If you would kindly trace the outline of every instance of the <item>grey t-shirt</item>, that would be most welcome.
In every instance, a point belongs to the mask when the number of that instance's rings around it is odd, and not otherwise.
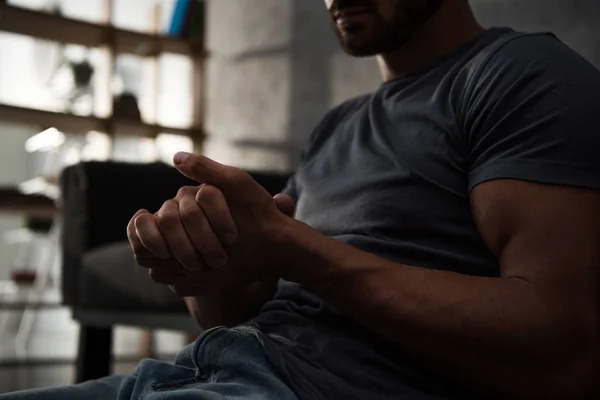
[[[499,276],[498,260],[485,246],[471,218],[469,191],[484,181],[505,178],[600,189],[600,72],[550,34],[525,34],[502,28],[491,29],[425,68],[383,83],[374,93],[351,100],[329,112],[314,132],[299,169],[286,190],[297,200],[297,218],[324,234],[381,257],[404,264],[482,276]],[[420,366],[419,362],[348,317],[309,290],[295,283],[281,281],[276,297],[265,305],[260,315],[251,322],[261,330],[267,354],[302,399],[426,399],[471,397],[465,390]]]

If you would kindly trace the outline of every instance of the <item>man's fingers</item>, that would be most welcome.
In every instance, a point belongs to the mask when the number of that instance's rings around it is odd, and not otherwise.
[[[153,269],[155,268],[149,270],[150,277],[154,282],[165,285],[171,285],[186,284],[190,282],[190,277],[188,274],[181,272],[165,270],[157,269]]]
[[[195,249],[202,257],[206,264],[214,268],[219,268],[224,266],[227,262],[227,254],[224,249],[200,206],[194,197],[188,196],[179,199],[179,214],[188,237]]]
[[[144,215],[150,215],[147,210],[140,210],[131,219],[127,227],[127,234],[130,245],[132,249],[135,260],[138,265],[148,268],[166,268],[173,269],[173,259],[165,260],[158,258],[143,245],[136,232],[135,223],[137,217]]]
[[[291,196],[281,193],[274,196],[274,200],[279,210],[283,213],[290,217],[294,217],[295,211],[295,203]]]
[[[180,152],[175,155],[173,159],[175,166],[182,174],[195,181],[201,183],[206,183],[216,185],[224,182],[224,175],[230,167],[218,163],[204,156],[192,154],[184,152]]]
[[[200,269],[202,265],[194,247],[191,243],[185,230],[180,217],[178,201],[173,200],[167,200],[156,215],[156,222],[159,229],[166,241],[173,255],[186,270],[191,271],[196,271]]]
[[[147,249],[158,258],[163,259],[168,259],[171,257],[171,253],[166,242],[157,225],[155,217],[148,213],[142,213],[134,219],[135,232],[143,245]]]
[[[237,239],[237,227],[232,216],[226,199],[222,192],[217,187],[209,185],[203,185],[196,195],[196,201],[202,209],[212,228],[222,243],[229,246],[233,245]]]
[[[165,270],[172,271],[187,273],[185,269],[177,260],[173,258],[166,260],[160,259],[149,252],[146,254],[135,254],[136,263],[142,267],[149,269]]]
[[[171,289],[177,296],[182,297],[194,297],[199,295],[203,293],[202,289],[196,286],[189,285],[185,284],[178,284],[176,285],[171,285],[170,287]]]
[[[225,195],[232,194],[238,194],[241,190],[252,196],[254,190],[261,187],[251,177],[248,173],[238,168],[224,165],[219,163],[204,156],[180,152],[174,156],[174,162],[177,169],[185,176],[197,182],[212,185],[218,187]]]
[[[135,228],[135,221],[139,215],[149,214],[148,210],[139,210],[131,219],[127,226],[127,236],[131,247],[135,256],[138,257],[139,255],[147,257],[152,254],[144,247],[137,234]]]

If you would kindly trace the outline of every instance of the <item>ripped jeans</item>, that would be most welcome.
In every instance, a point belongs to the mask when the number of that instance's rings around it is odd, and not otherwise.
[[[172,400],[224,400],[239,399],[262,400],[299,400],[284,382],[267,357],[255,331],[248,327],[227,328],[217,327],[204,332],[195,342],[187,346],[178,353],[174,364],[151,360],[143,360],[130,375],[113,376],[72,386],[21,391],[0,395],[0,400]]]

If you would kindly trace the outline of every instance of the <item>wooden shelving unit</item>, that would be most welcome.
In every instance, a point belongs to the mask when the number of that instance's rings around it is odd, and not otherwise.
[[[88,132],[92,130],[103,132],[109,132],[114,135],[145,137],[154,137],[160,133],[168,133],[193,137],[196,139],[203,139],[203,134],[201,129],[191,129],[167,127],[156,125],[151,125],[125,119],[109,118],[100,118],[92,116],[81,116],[64,113],[39,110],[0,104],[0,119],[4,121],[50,127],[51,126],[63,131],[70,132]]]
[[[160,133],[170,133],[191,136],[197,145],[204,139],[202,127],[202,106],[203,62],[206,55],[202,38],[189,41],[157,35],[147,34],[116,28],[108,24],[95,24],[8,5],[4,0],[0,0],[0,31],[29,36],[44,40],[81,45],[88,47],[106,47],[112,56],[119,54],[133,54],[138,56],[155,58],[161,53],[166,52],[186,55],[193,59],[194,73],[192,85],[194,96],[194,127],[189,129],[167,127],[113,118],[100,118],[93,116],[79,116],[70,114],[24,108],[0,103],[0,120],[38,125],[44,129],[51,126],[73,133],[85,133],[91,130],[101,131],[114,135],[119,135],[153,137]]]
[[[0,186],[0,213],[13,215],[18,214],[24,214],[30,217],[45,218],[51,218],[55,217],[58,211],[57,205],[55,204],[54,200],[41,195],[28,195],[24,194],[15,186]]]
[[[140,56],[152,56],[164,52],[168,52],[186,55],[194,54],[202,51],[202,41],[198,39],[196,43],[178,39],[114,28],[110,26],[85,22],[45,13],[29,10],[0,3],[0,30],[8,32],[30,36],[45,40],[82,45],[88,47],[100,47],[114,42],[116,53],[128,53]]]

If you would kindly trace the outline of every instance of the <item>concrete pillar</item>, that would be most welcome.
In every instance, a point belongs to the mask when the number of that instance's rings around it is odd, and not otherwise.
[[[320,118],[334,105],[345,99],[375,89],[380,81],[375,61],[371,59],[352,59],[341,51],[329,23],[323,2],[302,0],[209,0],[207,18],[207,47],[211,53],[207,73],[207,98],[206,127],[210,136],[205,148],[207,155],[225,163],[251,169],[289,171],[295,168],[300,150]]]

